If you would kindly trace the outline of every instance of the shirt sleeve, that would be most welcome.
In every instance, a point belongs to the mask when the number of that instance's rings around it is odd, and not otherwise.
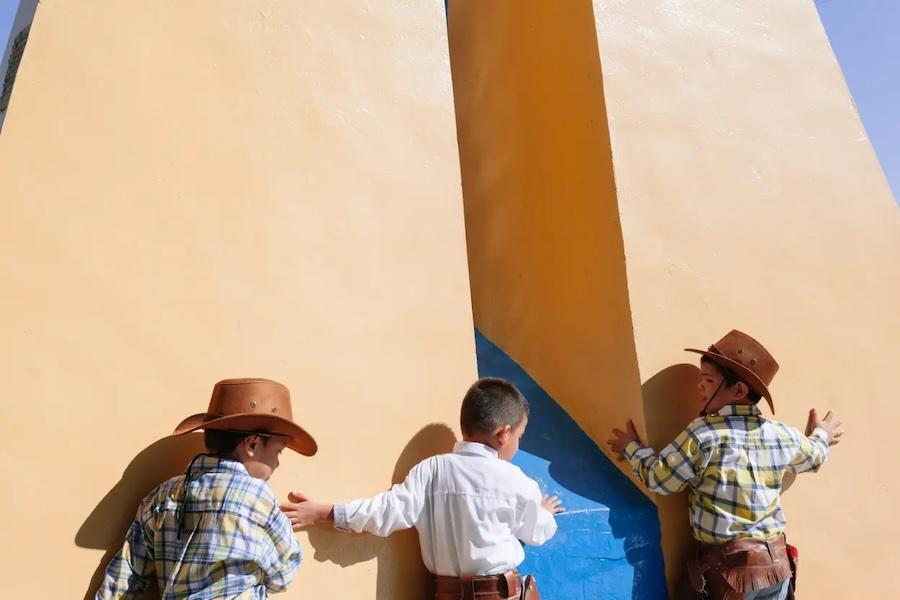
[[[275,592],[284,591],[293,580],[302,562],[302,552],[299,542],[293,534],[290,522],[281,511],[276,508],[271,514],[263,534],[262,544],[263,548],[261,565],[265,572],[265,585],[268,591]]]
[[[635,476],[639,479],[653,492],[666,495],[681,491],[706,468],[709,462],[709,457],[701,442],[691,427],[687,427],[676,439],[657,454],[652,448],[644,447],[633,441],[625,446],[624,455],[631,465]]]
[[[141,517],[142,509],[140,509],[128,530],[122,547],[107,566],[103,579],[95,596],[95,600],[130,600],[140,598],[155,570],[153,552],[153,532],[146,528]]]
[[[537,483],[529,479],[528,489],[521,499],[515,534],[518,539],[529,545],[540,546],[555,535],[557,526],[554,515],[541,506],[543,496]]]
[[[809,471],[816,472],[826,461],[829,455],[829,434],[823,429],[817,426],[809,437],[805,436],[795,429],[790,428],[797,445],[797,452],[788,467],[796,473],[800,473]]]
[[[396,531],[406,529],[415,525],[424,507],[426,495],[433,475],[433,461],[427,459],[414,467],[403,482],[395,485],[388,490],[369,499],[359,499],[346,503],[334,505],[334,527],[342,531],[367,532],[378,536],[385,537]]]

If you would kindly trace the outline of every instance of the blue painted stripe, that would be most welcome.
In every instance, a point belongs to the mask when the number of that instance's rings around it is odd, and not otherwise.
[[[543,597],[547,599],[586,600],[656,600],[668,597],[660,541],[660,528],[655,505],[622,474],[564,410],[512,359],[483,335],[475,331],[479,375],[502,377],[514,383],[528,399],[531,407],[531,417],[519,451],[513,461],[549,493],[561,497],[568,511],[558,517],[558,531],[555,537],[542,547],[526,547],[526,558],[521,570],[535,574]]]

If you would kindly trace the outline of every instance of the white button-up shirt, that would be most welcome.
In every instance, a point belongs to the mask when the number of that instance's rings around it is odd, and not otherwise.
[[[344,531],[367,532],[384,537],[395,531],[415,526],[418,530],[423,561],[432,574],[448,576],[499,574],[517,567],[524,559],[524,551],[519,540],[531,545],[541,545],[555,534],[557,524],[552,514],[541,506],[542,496],[539,486],[516,466],[499,458],[496,450],[477,442],[457,442],[453,453],[435,456],[422,461],[411,470],[405,481],[370,499],[362,499],[334,506],[335,527]]]

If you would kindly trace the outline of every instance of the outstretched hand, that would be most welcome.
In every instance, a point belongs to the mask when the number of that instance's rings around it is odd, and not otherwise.
[[[610,448],[616,459],[621,461],[625,459],[624,452],[625,447],[632,441],[642,444],[636,430],[633,422],[630,418],[626,424],[626,431],[622,431],[618,429],[613,429],[612,434],[616,437],[607,441]]]
[[[550,496],[543,493],[541,505],[547,511],[554,515],[564,512],[566,510],[561,505],[561,500],[556,496]]]
[[[312,501],[304,493],[292,491],[288,495],[288,501],[280,504],[281,511],[287,516],[290,521],[294,532],[304,528],[333,520],[333,505],[329,504],[324,504]]]
[[[813,408],[810,410],[805,433],[807,436],[811,435],[815,428],[819,427],[826,431],[829,437],[829,446],[833,446],[840,442],[840,439],[844,432],[841,421],[836,418],[830,410],[823,419],[819,418],[817,410]]]

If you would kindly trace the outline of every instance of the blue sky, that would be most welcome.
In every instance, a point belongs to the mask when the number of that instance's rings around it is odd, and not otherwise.
[[[900,204],[900,0],[815,0],[820,15],[861,115],[868,134],[891,185],[895,200]],[[0,0],[0,47],[5,48],[19,0]]]
[[[818,10],[859,111],[868,134],[890,183],[896,202],[900,203],[900,0],[816,0]]]
[[[12,24],[18,5],[18,0],[0,0],[0,45],[3,49],[0,53],[4,52]]]

